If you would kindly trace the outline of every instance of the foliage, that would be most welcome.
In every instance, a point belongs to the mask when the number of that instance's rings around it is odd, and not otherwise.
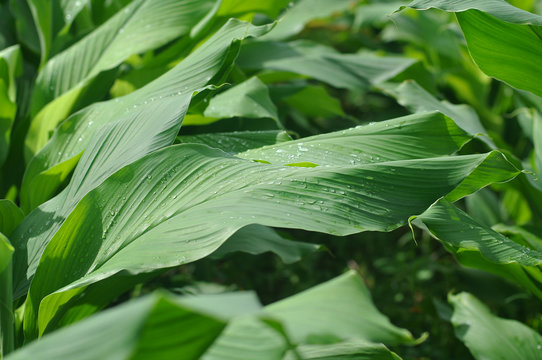
[[[260,0],[125,0],[103,1],[4,0],[0,2],[0,302],[1,355],[9,359],[277,359],[538,358],[542,348],[539,302],[542,298],[542,107],[539,69],[542,9],[536,1],[448,1]]]

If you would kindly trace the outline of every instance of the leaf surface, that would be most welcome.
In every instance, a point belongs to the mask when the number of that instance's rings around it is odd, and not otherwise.
[[[486,306],[469,293],[461,293],[456,295],[449,295],[448,300],[455,309],[451,319],[457,337],[464,342],[476,359],[488,359],[503,360],[512,358],[529,360],[539,359],[542,352],[542,336],[532,329],[517,321],[500,318],[492,314]]]

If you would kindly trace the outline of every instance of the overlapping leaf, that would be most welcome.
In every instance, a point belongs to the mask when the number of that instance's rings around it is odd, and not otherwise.
[[[56,233],[43,254],[31,288],[25,316],[27,335],[32,337],[43,331],[60,306],[92,284],[123,271],[136,274],[174,266],[199,259],[211,253],[240,228],[255,223],[269,226],[297,228],[343,235],[370,230],[388,231],[404,224],[410,215],[422,212],[437,199],[452,191],[465,195],[492,182],[513,178],[518,172],[500,153],[391,161],[383,156],[394,152],[392,143],[383,142],[394,136],[383,136],[381,146],[373,146],[376,151],[382,151],[382,163],[368,163],[358,152],[355,159],[343,154],[353,152],[363,140],[366,133],[373,133],[371,125],[350,130],[351,138],[342,133],[323,135],[322,139],[331,149],[321,149],[321,162],[313,158],[313,162],[328,166],[307,167],[285,166],[248,161],[201,145],[182,145],[170,147],[153,153],[120,170],[83,198]],[[404,132],[395,138],[398,144],[412,144],[411,156],[436,152],[453,153],[458,147],[455,142],[465,134],[447,118],[436,114],[421,114],[409,119],[425,118],[426,122],[414,121],[409,125],[404,118],[381,124],[382,133]],[[437,127],[444,125],[440,140],[441,146],[429,147],[413,140],[426,131],[425,125],[430,118]],[[296,143],[289,150],[281,143],[284,153],[278,153],[288,163],[292,156],[301,159],[304,153]],[[276,148],[268,147],[257,156],[276,155]],[[497,171],[497,177],[480,176]]]
[[[176,299],[162,294],[153,294],[107,311],[78,324],[61,330],[34,343],[26,346],[11,355],[6,359],[34,359],[38,360],[69,359],[110,359],[114,360],[133,359],[171,359],[175,358],[192,359],[199,359],[202,354],[222,331],[227,323],[219,317],[203,313],[192,306],[181,303]]]
[[[195,52],[169,72],[143,88],[121,99],[96,104],[70,118],[57,133],[55,138],[31,164],[25,176],[26,186],[23,190],[23,207],[27,210],[44,200],[40,192],[50,194],[56,190],[61,180],[55,170],[67,175],[66,166],[74,166],[80,153],[87,147],[68,187],[59,195],[30,213],[13,235],[13,244],[17,249],[15,263],[15,283],[17,296],[24,295],[45,246],[80,199],[89,191],[118,169],[155,150],[173,143],[193,92],[205,86],[214,75],[223,76],[220,72],[231,65],[232,57],[238,49],[238,44],[232,46],[238,39],[267,31],[266,27],[255,27],[233,19]],[[40,169],[49,169],[39,175]]]
[[[371,300],[369,292],[358,275],[351,271],[346,274],[301,293],[264,307],[263,315],[279,321],[290,341],[300,345],[295,349],[303,355],[330,353],[335,350],[335,356],[349,354],[354,350],[363,354],[363,349],[374,356],[378,354],[385,359],[393,359],[386,347],[373,343],[396,344],[412,344],[416,342],[410,332],[392,325],[386,316],[380,313]],[[275,331],[257,319],[256,314],[250,317],[235,319],[204,355],[204,360],[270,360],[281,358],[289,348],[286,340]],[[309,355],[302,358],[314,358]],[[328,347],[322,345],[327,343]]]
[[[251,69],[271,69],[292,72],[314,78],[339,88],[356,89],[366,89],[372,84],[380,83],[394,77],[415,63],[414,59],[409,58],[386,56],[378,56],[370,53],[350,54],[342,54],[333,49],[323,45],[301,40],[287,43],[268,41],[256,41],[244,46],[237,62],[242,68]]]
[[[114,17],[70,48],[51,59],[39,74],[32,98],[31,113],[34,117],[26,139],[26,154],[27,160],[44,146],[58,123],[68,116],[86,90],[91,84],[90,80],[102,72],[114,68],[131,55],[146,51],[160,46],[177,37],[189,33],[192,28],[211,8],[215,1],[185,0],[181,1],[165,0],[154,1],[136,0],[117,13]],[[96,97],[93,93],[87,96]],[[105,81],[110,81],[111,75]]]

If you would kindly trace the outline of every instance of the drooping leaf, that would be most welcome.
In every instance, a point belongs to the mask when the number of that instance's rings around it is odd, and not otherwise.
[[[370,230],[390,230],[403,225],[411,214],[420,213],[437,199],[466,181],[470,184],[464,191],[472,191],[477,180],[467,181],[473,173],[493,171],[506,166],[505,157],[489,154],[383,162],[374,164],[322,166],[309,168],[264,164],[241,159],[201,145],[178,145],[158,151],[122,169],[84,197],[53,237],[41,258],[25,309],[25,326],[30,339],[37,334],[37,313],[39,308],[39,326],[41,333],[58,310],[57,306],[65,302],[89,285],[123,271],[136,274],[174,266],[196,260],[211,253],[241,227],[255,223],[269,226],[298,228],[341,235]],[[509,177],[513,178],[518,172],[509,164]],[[487,178],[482,178],[478,186],[487,186]],[[60,256],[63,260],[60,264],[56,261]]]
[[[511,5],[505,0],[479,0],[474,2],[467,0],[456,0],[452,1],[442,0],[414,0],[407,6],[420,10],[435,8],[453,12],[464,12],[470,10],[476,10],[487,13],[503,21],[515,24],[526,25],[535,25],[542,26],[542,16],[537,15],[515,7]]]
[[[415,63],[414,59],[398,57],[384,56],[383,57],[368,53],[350,54],[342,54],[329,47],[303,40],[286,43],[267,41],[256,41],[243,46],[237,64],[243,68],[250,69],[270,69],[298,73],[322,81],[338,88],[357,89],[366,89],[372,84],[377,84],[394,77]]]
[[[198,359],[224,328],[226,322],[214,315],[209,315],[184,304],[175,298],[161,294],[154,294],[128,303],[104,312],[45,337],[41,340],[25,346],[8,357],[7,360],[26,359],[46,360],[61,359],[109,359],[113,360],[136,359],[172,359],[176,358],[191,359]]]
[[[399,85],[393,84],[382,84],[381,87],[385,89],[392,96],[397,99],[398,103],[404,106],[414,112],[438,111],[450,117],[464,130],[468,133],[474,135],[483,135],[478,137],[493,149],[497,147],[488,136],[475,111],[466,105],[456,105],[443,101],[438,100],[414,81],[408,80]]]
[[[517,285],[522,286],[542,299],[542,273],[538,267],[542,262],[542,253],[530,247],[519,244],[490,228],[476,221],[467,214],[445,200],[440,200],[434,204],[425,212],[413,220],[414,224],[428,230],[433,236],[443,242],[456,257],[462,265],[475,268],[492,273],[505,278]]]
[[[449,295],[448,300],[454,308],[451,321],[454,326],[456,336],[468,347],[474,357],[479,360],[486,359],[498,360],[515,359],[535,360],[540,358],[542,351],[542,336],[532,329],[517,321],[500,318],[492,314],[486,306],[469,293],[461,293],[456,295]]]
[[[144,0],[136,0],[117,13],[114,17],[70,48],[51,59],[39,74],[32,98],[31,111],[33,118],[26,140],[26,156],[28,160],[44,146],[59,122],[68,116],[79,99],[92,84],[92,79],[102,72],[114,68],[131,55],[156,48],[179,36],[187,34],[191,29],[210,9],[214,1],[185,0],[181,1],[167,0],[152,1]]]
[[[298,261],[304,256],[310,253],[317,251],[320,247],[319,245],[285,239],[271,228],[259,225],[249,225],[239,230],[234,234],[221,246],[216,251],[211,254],[211,258],[220,258],[232,252],[243,252],[255,255],[267,252],[272,252],[279,256],[284,263],[288,264]]]
[[[217,148],[230,153],[238,153],[246,151],[250,149],[262,147],[267,145],[271,145],[291,140],[290,136],[285,131],[279,130],[278,131],[271,130],[267,131],[249,131],[225,133],[213,133],[197,135],[182,135],[177,138],[179,143],[195,143],[207,145],[211,147]]]
[[[446,200],[440,200],[434,204],[425,212],[419,216],[414,220],[414,224],[424,225],[436,238],[457,248],[480,251],[488,260],[501,264],[516,263],[526,266],[533,266],[542,264],[542,253],[520,245],[498,233],[490,228],[479,223],[473,219],[467,214]]]
[[[487,74],[520,89],[527,90],[541,96],[542,91],[539,85],[542,81],[542,76],[539,70],[539,60],[542,56],[541,43],[542,27],[542,16],[530,13],[515,7],[503,0],[483,0],[474,2],[465,0],[455,1],[443,1],[417,0],[408,5],[416,9],[437,8],[447,11],[455,12],[466,39],[471,54],[478,66]]]

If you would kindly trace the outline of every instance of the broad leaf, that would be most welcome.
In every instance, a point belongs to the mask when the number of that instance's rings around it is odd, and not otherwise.
[[[407,80],[399,85],[393,84],[383,84],[380,86],[396,99],[398,103],[404,106],[413,112],[417,112],[438,111],[450,117],[464,130],[468,133],[474,135],[481,135],[479,138],[495,150],[496,146],[488,136],[475,111],[466,105],[455,105],[444,101],[440,101],[415,82],[411,80]]]
[[[240,153],[248,150],[291,140],[290,136],[284,131],[249,131],[225,133],[213,133],[197,135],[183,135],[178,137],[177,140],[180,143],[197,143],[220,149],[230,153]]]
[[[264,164],[237,158],[201,145],[178,145],[158,151],[122,169],[84,197],[56,233],[41,258],[25,309],[25,326],[29,337],[35,336],[38,307],[40,315],[39,328],[43,331],[59,306],[89,285],[123,271],[135,274],[174,266],[196,260],[211,253],[240,228],[253,223],[277,227],[289,227],[345,235],[368,230],[391,230],[403,225],[411,214],[421,213],[438,198],[467,182],[464,192],[487,185],[487,179],[470,179],[471,174],[491,172],[509,167],[509,179],[518,173],[504,158],[494,153],[468,156],[384,162],[375,164],[322,166],[309,168]]]
[[[229,68],[234,57],[238,50],[238,45],[231,45],[246,36],[254,36],[264,32],[267,28],[253,28],[242,22],[232,20],[222,27],[211,39],[171,70],[146,86],[124,97],[92,105],[70,117],[57,131],[50,142],[30,163],[24,177],[21,201],[24,210],[28,211],[46,200],[51,196],[77,163],[77,158],[90,142],[95,132],[105,124],[143,111],[151,112],[157,101],[175,103],[175,96],[185,96],[201,89],[216,76],[220,78],[225,70]]]
[[[469,349],[474,357],[481,360],[490,360],[521,359],[530,360],[540,359],[542,351],[542,336],[532,329],[517,321],[500,318],[492,314],[486,306],[473,296],[467,293],[461,293],[457,295],[449,295],[448,300],[453,305],[454,310],[451,321],[454,326],[456,335]]]
[[[441,241],[453,252],[460,263],[465,266],[475,268],[492,273],[505,278],[516,284],[524,287],[542,299],[542,273],[538,267],[542,262],[542,253],[530,247],[519,244],[490,228],[474,220],[467,214],[445,200],[440,200],[434,204],[423,214],[414,218],[412,222],[416,225],[428,230],[433,236]]]
[[[271,228],[255,224],[244,227],[231,236],[226,242],[210,255],[213,258],[219,258],[233,252],[243,252],[255,255],[267,252],[272,252],[279,256],[284,263],[293,263],[300,260],[303,256],[316,251],[321,247],[319,245],[289,240],[284,238]]]
[[[265,307],[263,313],[273,319],[278,320],[283,326],[287,336],[295,343],[297,352],[309,356],[304,358],[311,358],[335,351],[337,355],[344,355],[353,350],[381,356],[385,359],[390,359],[388,350],[384,346],[367,343],[370,341],[383,342],[387,344],[414,344],[416,341],[408,331],[392,325],[387,318],[377,310],[372,301],[368,290],[359,276],[351,271],[343,275],[313,288]],[[236,319],[231,323],[204,356],[204,360],[270,360],[280,358],[288,349],[287,341],[278,333],[257,319],[257,313],[253,316]],[[334,344],[327,347],[321,344]],[[351,343],[342,343],[345,339]]]
[[[414,0],[407,6],[420,10],[435,8],[453,12],[464,12],[470,10],[476,10],[487,13],[503,21],[515,24],[528,25],[533,25],[542,26],[542,16],[530,13],[511,5],[506,0],[479,0],[474,2],[467,0],[456,0],[452,1],[444,0]]]
[[[262,13],[274,18],[287,6],[290,0],[254,0],[250,1],[240,0],[223,0],[217,14],[219,16],[223,16],[232,17],[254,12]]]
[[[351,5],[351,0],[335,0],[331,1],[325,0],[299,0],[296,4],[290,7],[279,21],[276,27],[268,34],[263,37],[268,40],[279,40],[290,37],[302,31],[305,26],[310,20],[328,17],[334,13],[337,12],[343,11]]]
[[[248,118],[271,118],[280,124],[276,107],[270,99],[268,87],[256,77],[253,77],[215,96],[210,100],[207,108],[205,109],[204,114],[207,117],[220,119],[221,118],[241,117]]]
[[[304,345],[300,346],[296,349],[296,353],[306,360],[312,359],[327,360],[385,360],[401,360],[401,358],[381,344],[367,343],[363,341],[351,341],[349,342],[325,345]],[[290,351],[285,358],[285,360],[295,360],[299,358]]]
[[[22,69],[22,59],[20,49],[18,45],[14,45],[0,51],[0,167],[2,166],[7,157],[10,145],[11,135],[17,109],[16,100],[16,78],[21,75]]]
[[[26,359],[46,360],[61,359],[109,359],[113,360],[136,359],[199,359],[202,354],[221,332],[225,325],[225,321],[213,315],[208,315],[170,296],[153,294],[106,311],[79,323],[61,330],[36,342],[25,346],[8,357],[7,360]]]
[[[172,70],[145,87],[123,98],[96,104],[70,118],[63,126],[58,141],[50,143],[43,153],[43,157],[36,157],[25,175],[27,186],[23,195],[36,197],[41,201],[40,192],[55,190],[59,183],[50,173],[33,179],[40,168],[53,166],[62,168],[67,160],[74,166],[74,159],[88,146],[67,188],[56,197],[33,211],[13,234],[13,245],[20,250],[16,253],[14,274],[16,296],[24,295],[44,248],[76,204],[85,194],[104,180],[115,171],[150,152],[173,143],[192,93],[205,86],[212,77],[231,65],[232,57],[238,49],[238,40],[246,36],[252,36],[267,31],[267,27],[253,27],[246,23],[233,20],[228,23],[201,47]],[[28,210],[32,198],[23,203]]]
[[[243,68],[250,69],[271,69],[292,72],[308,76],[326,83],[338,88],[357,89],[368,89],[371,84],[377,84],[394,77],[415,63],[415,59],[387,56],[381,57],[370,53],[350,54],[342,54],[333,49],[323,45],[303,40],[287,43],[264,41],[254,41],[243,47],[237,63]]]
[[[24,214],[20,208],[15,205],[12,201],[5,199],[0,199],[0,232],[7,236],[10,236],[14,229],[22,222],[24,218]]]
[[[483,0],[474,2],[465,0],[456,1],[430,0],[413,1],[409,6],[417,9],[436,8],[456,13],[471,54],[475,61],[485,73],[520,89],[527,90],[541,96],[542,92],[540,85],[542,78],[539,69],[539,60],[542,56],[541,43],[542,27],[542,17],[517,8],[502,0]]]
[[[26,140],[26,156],[27,160],[44,146],[50,137],[49,132],[53,131],[59,122],[67,117],[91,83],[92,79],[102,72],[116,67],[131,55],[146,51],[160,46],[175,38],[188,33],[191,29],[210,9],[214,2],[210,0],[160,0],[156,1],[142,0],[135,0],[103,25],[65,51],[52,58],[43,69],[38,76],[31,103],[31,114],[33,118]]]
[[[0,233],[0,357],[12,351],[14,347],[14,322],[12,284],[12,265],[11,267],[12,255],[14,250],[9,241],[1,231]]]
[[[302,88],[302,90],[284,99],[285,102],[292,107],[306,116],[313,117],[330,117],[345,116],[339,100],[329,95],[329,94],[324,86],[311,86],[309,85]]]

